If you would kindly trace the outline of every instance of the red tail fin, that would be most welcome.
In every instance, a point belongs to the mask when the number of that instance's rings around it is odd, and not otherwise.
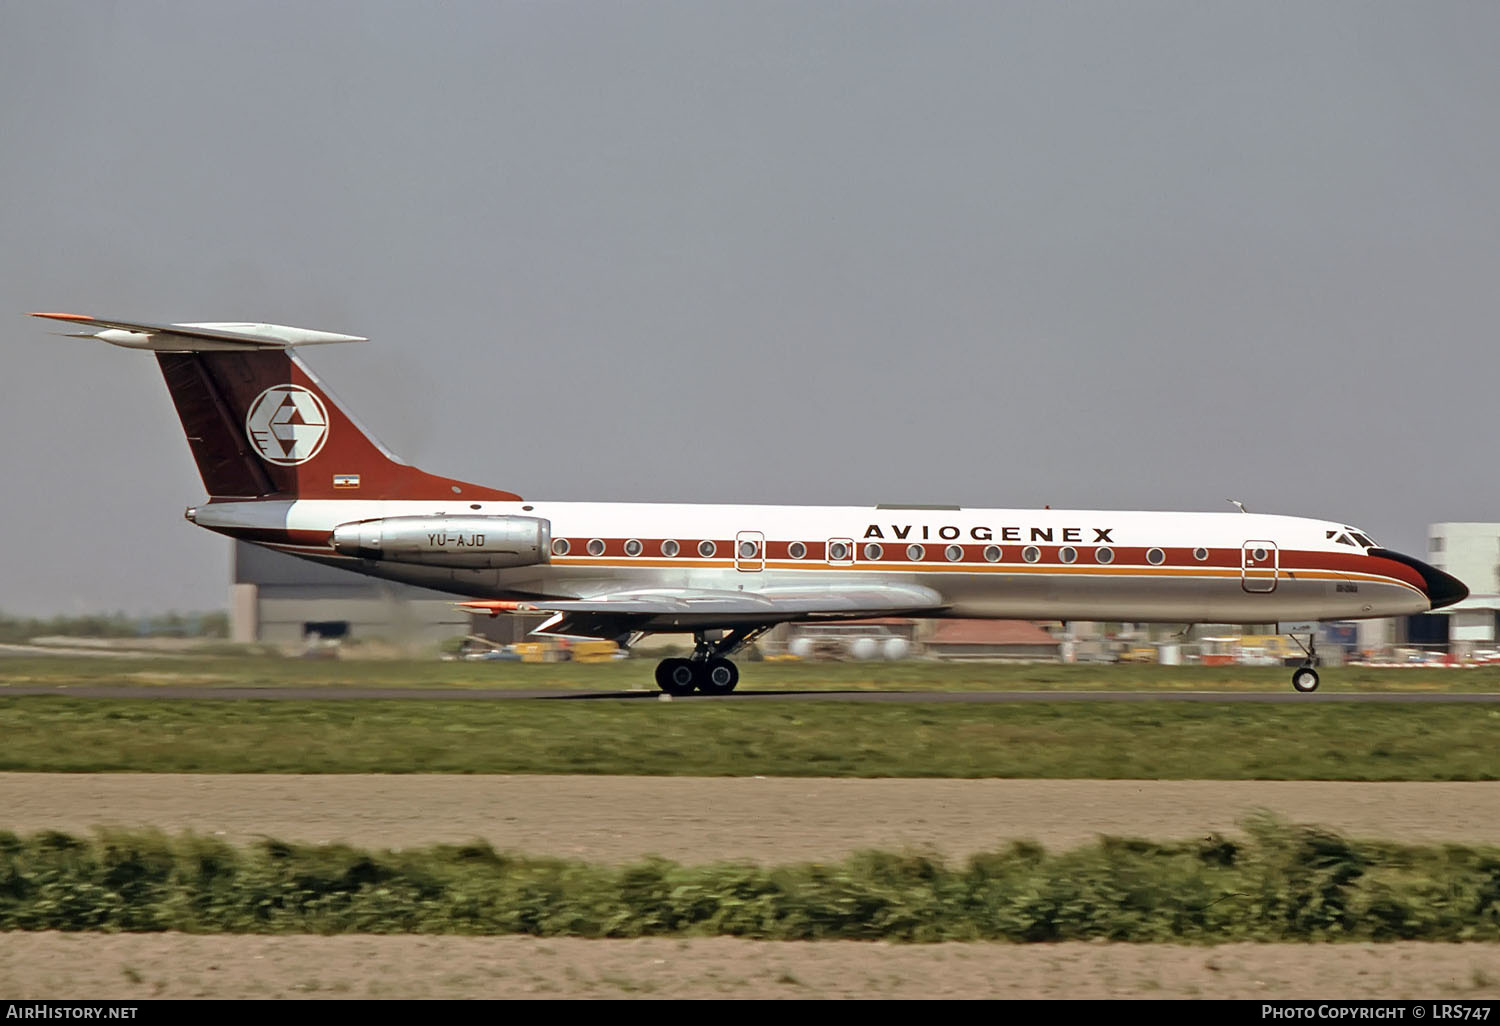
[[[515,502],[517,495],[425,473],[398,460],[360,428],[293,352],[293,346],[365,341],[359,337],[271,324],[232,322],[166,324],[109,319],[70,313],[34,313],[84,330],[66,334],[156,353],[207,491],[214,498],[259,498],[480,499]]]
[[[282,349],[266,351],[197,352],[158,352],[157,357],[208,493],[214,497],[421,499],[455,498],[518,501],[515,494],[428,474],[398,460],[363,431],[293,352]]]

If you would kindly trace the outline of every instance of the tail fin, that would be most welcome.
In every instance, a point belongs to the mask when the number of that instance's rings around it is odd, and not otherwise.
[[[101,319],[71,314],[36,314],[102,329],[74,335],[155,352],[206,489],[213,498],[484,499],[494,501],[518,501],[518,495],[425,473],[397,459],[356,423],[291,348],[298,345],[365,340],[360,338],[282,326],[240,323],[164,325]]]

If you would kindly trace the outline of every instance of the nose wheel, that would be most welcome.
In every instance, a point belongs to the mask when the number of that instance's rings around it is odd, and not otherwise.
[[[1295,690],[1302,693],[1310,693],[1316,690],[1319,685],[1319,674],[1310,666],[1302,666],[1295,671],[1292,677],[1292,685]]]

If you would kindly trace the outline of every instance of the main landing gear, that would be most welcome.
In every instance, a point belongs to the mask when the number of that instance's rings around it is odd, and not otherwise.
[[[1310,693],[1315,691],[1320,684],[1319,676],[1315,668],[1316,662],[1315,635],[1309,633],[1307,645],[1303,645],[1296,635],[1290,635],[1304,651],[1306,657],[1304,661],[1294,672],[1292,676],[1292,685],[1295,690],[1301,693]]]
[[[671,658],[660,661],[655,672],[655,679],[659,688],[668,695],[685,696],[697,691],[706,695],[726,695],[734,690],[739,680],[739,669],[727,657],[753,641],[770,627],[725,631],[695,631],[695,650],[691,658]]]

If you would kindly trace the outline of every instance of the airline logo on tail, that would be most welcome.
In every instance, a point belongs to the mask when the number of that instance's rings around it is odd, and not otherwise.
[[[298,385],[286,384],[265,389],[252,403],[246,417],[246,431],[258,454],[269,463],[285,466],[299,465],[314,458],[325,444],[329,429],[329,421],[325,407],[315,393]]]

